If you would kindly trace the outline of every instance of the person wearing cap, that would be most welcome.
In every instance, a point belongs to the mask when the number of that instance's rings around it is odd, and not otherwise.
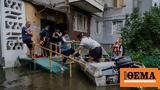
[[[22,38],[23,44],[24,42],[27,46],[29,50],[29,52],[28,56],[30,56],[31,58],[32,52],[33,48],[32,50],[33,47],[32,46],[33,41],[32,40],[32,33],[30,28],[31,24],[30,21],[27,21],[24,27],[22,27]]]
[[[90,37],[84,36],[83,34],[79,34],[78,36],[77,34],[77,37],[80,41],[80,45],[76,50],[76,52],[72,55],[74,55],[80,50],[83,48],[85,48],[89,50],[89,60],[87,61],[92,62],[99,62],[100,59],[102,55],[102,48],[100,44],[96,41],[94,40]]]

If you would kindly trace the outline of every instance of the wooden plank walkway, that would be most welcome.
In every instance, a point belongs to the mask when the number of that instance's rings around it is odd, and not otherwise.
[[[50,63],[50,62],[49,58],[45,57],[40,57],[42,58],[35,58],[36,62],[37,65],[44,69],[48,71],[50,71],[50,65],[49,67]],[[60,63],[56,62],[57,61],[52,60],[52,73],[57,73],[61,72],[60,67]],[[31,63],[35,61],[31,58],[29,57],[18,57],[18,60],[21,62],[25,61],[26,62]],[[64,66],[64,68],[63,66],[64,70],[67,70],[67,67]]]

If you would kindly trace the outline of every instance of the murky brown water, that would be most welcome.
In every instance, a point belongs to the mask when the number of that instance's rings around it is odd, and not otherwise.
[[[121,88],[118,86],[112,86],[100,87],[96,87],[92,81],[86,77],[86,76],[82,71],[78,70],[74,70],[72,78],[69,78],[69,74],[67,73],[63,74],[59,74],[55,75],[55,74],[52,75],[47,72],[38,70],[31,70],[24,68],[20,68],[18,69],[8,69],[4,70],[0,69],[0,90],[137,90],[134,88]],[[149,89],[142,89],[145,90],[157,90],[155,89],[147,88]]]

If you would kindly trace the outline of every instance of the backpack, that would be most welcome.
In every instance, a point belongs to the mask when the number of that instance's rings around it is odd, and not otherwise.
[[[126,55],[125,54],[125,47],[121,45],[119,47],[120,50],[122,46],[122,56]]]

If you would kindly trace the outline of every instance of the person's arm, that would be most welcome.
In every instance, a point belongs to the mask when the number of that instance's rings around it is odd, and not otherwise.
[[[72,43],[74,41],[69,40],[71,41],[67,41],[63,36],[62,38],[63,42],[68,43]]]
[[[32,33],[30,29],[27,29],[26,34],[32,36]]]
[[[60,38],[62,35],[62,33],[61,32],[57,32],[57,34]]]
[[[79,46],[76,50],[75,48],[75,53],[74,51],[73,56],[77,54],[83,47],[84,46]]]
[[[55,31],[52,36],[53,37],[55,37]]]
[[[74,50],[76,51],[74,53],[73,55],[77,54],[82,48],[83,50],[84,44],[84,40],[82,39],[80,43],[78,48]]]
[[[121,57],[123,53],[123,47],[124,46],[120,45],[120,48],[119,53]]]

